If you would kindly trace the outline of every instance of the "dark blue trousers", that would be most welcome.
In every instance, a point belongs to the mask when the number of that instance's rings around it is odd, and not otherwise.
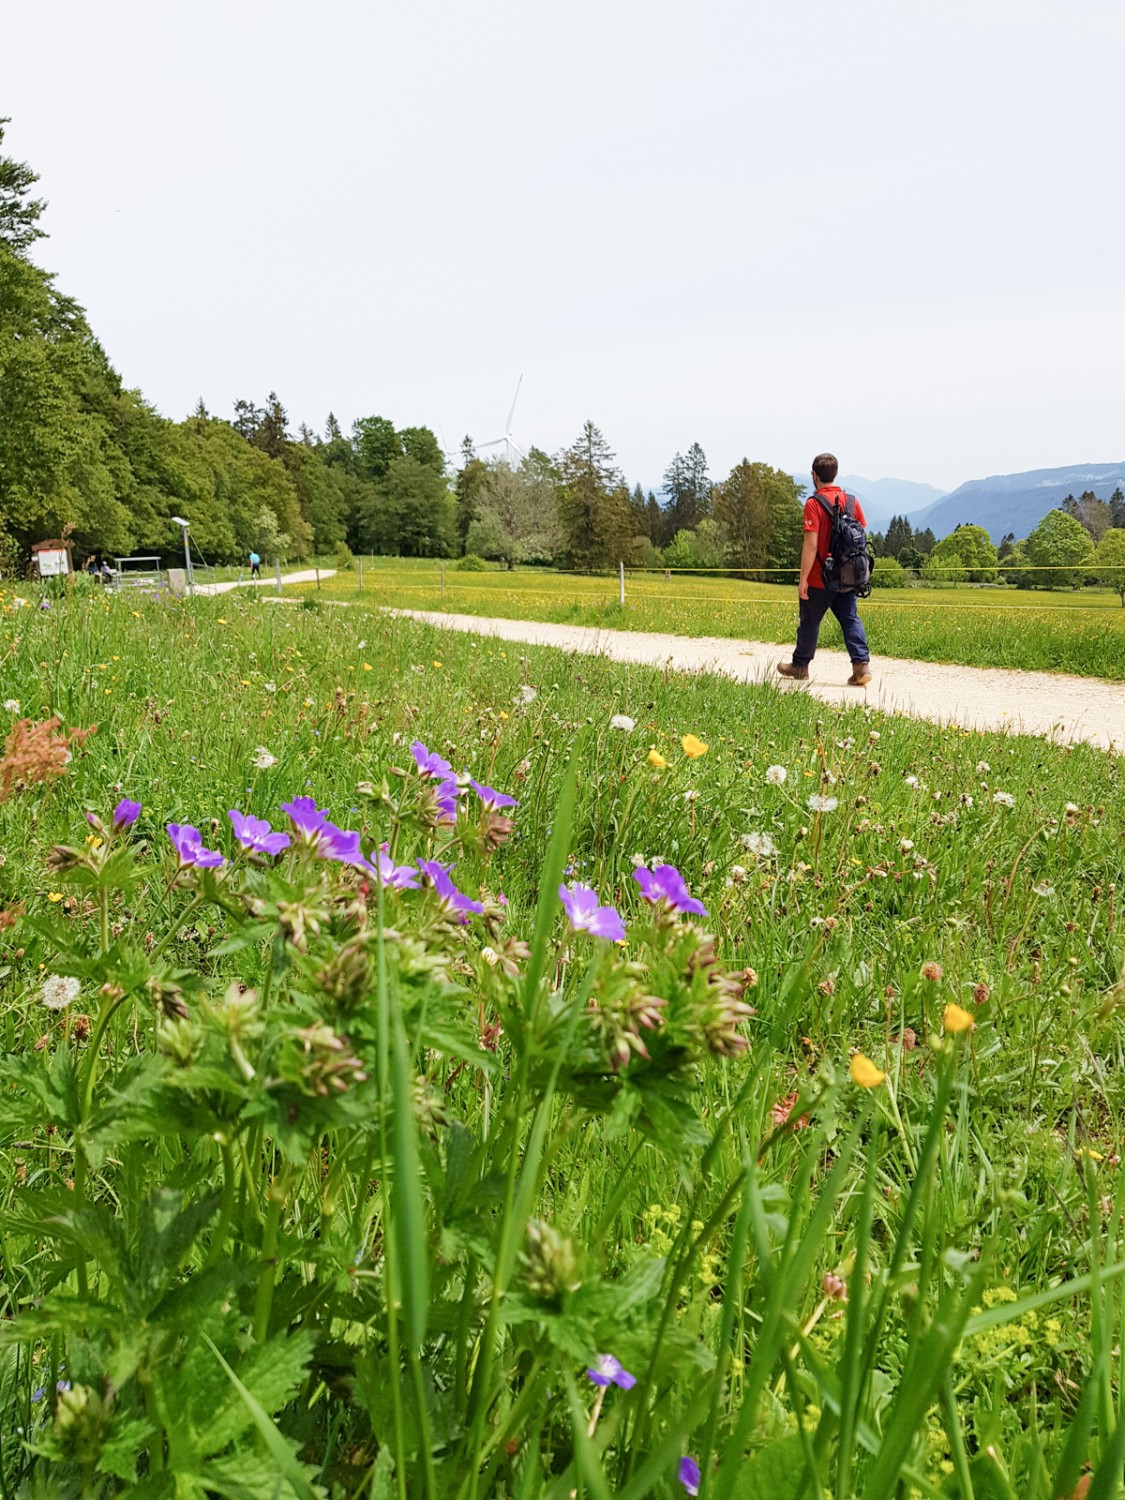
[[[858,614],[856,596],[852,593],[831,593],[827,590],[809,587],[808,600],[799,600],[799,622],[796,645],[792,657],[795,666],[808,666],[816,652],[820,626],[825,615],[830,609],[840,624],[846,649],[853,664],[863,664],[869,661],[870,655],[863,624]]]

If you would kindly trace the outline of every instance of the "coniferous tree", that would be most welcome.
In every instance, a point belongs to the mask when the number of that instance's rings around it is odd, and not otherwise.
[[[558,463],[562,484],[560,511],[565,540],[565,555],[569,566],[585,571],[614,566],[623,559],[628,540],[629,517],[628,494],[614,465],[614,455],[601,432],[592,421],[586,421],[581,435],[571,447],[559,456]]]
[[[711,514],[711,482],[708,477],[706,457],[700,445],[694,442],[686,455],[676,454],[665,472],[663,489],[666,496],[666,532],[673,536],[680,531],[694,529],[700,521]]]
[[[1125,529],[1125,495],[1120,486],[1117,486],[1109,499],[1110,517],[1110,526],[1114,529]]]

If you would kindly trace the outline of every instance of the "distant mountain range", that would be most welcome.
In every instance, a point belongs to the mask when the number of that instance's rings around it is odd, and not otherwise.
[[[938,541],[964,522],[984,527],[995,544],[1009,533],[1023,539],[1049,511],[1060,506],[1068,494],[1078,496],[1087,490],[1106,500],[1119,485],[1125,491],[1125,463],[1083,464],[1060,468],[1036,470],[969,481],[924,508],[907,513],[914,530],[930,528]]]
[[[870,530],[882,531],[894,515],[906,515],[930,506],[943,498],[947,492],[925,483],[892,478],[868,479],[854,475],[845,475],[836,480],[847,492],[855,494],[861,503]],[[810,474],[794,474],[794,478],[808,493],[811,483]]]

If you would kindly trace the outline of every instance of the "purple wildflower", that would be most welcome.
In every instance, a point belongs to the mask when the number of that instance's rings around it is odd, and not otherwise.
[[[597,894],[590,886],[579,884],[571,889],[564,885],[559,886],[558,893],[572,928],[614,941],[622,941],[625,937],[625,924],[614,906],[599,904]]]
[[[438,814],[438,822],[454,822],[456,818],[458,802],[459,790],[455,779],[450,778],[440,782],[434,793]]]
[[[113,813],[112,826],[114,832],[119,832],[132,825],[138,818],[143,806],[138,802],[124,797],[116,806]]]
[[[641,867],[634,871],[633,877],[640,886],[644,899],[654,904],[663,902],[674,912],[706,916],[708,912],[701,902],[691,897],[686,882],[675,867],[665,864],[651,871]]]
[[[415,740],[410,747],[418,769],[422,775],[443,781],[453,776],[452,768],[449,762],[435,752],[431,752],[423,742]]]
[[[226,863],[222,854],[203,847],[201,833],[194,826],[168,823],[166,830],[176,850],[181,868],[193,866],[204,869],[217,868]]]
[[[237,840],[241,847],[249,852],[275,856],[291,845],[290,835],[282,831],[274,832],[268,821],[231,809],[228,813]]]
[[[384,887],[397,890],[416,889],[420,888],[419,872],[411,865],[396,865],[389,853],[386,845],[381,845],[377,853],[376,860],[371,865]]]
[[[627,1391],[636,1385],[636,1378],[622,1366],[614,1356],[609,1354],[599,1354],[595,1360],[593,1366],[587,1369],[587,1374],[592,1383],[601,1387],[606,1387],[612,1383]]]
[[[326,820],[318,831],[313,851],[319,858],[331,860],[365,869],[369,867],[360,847],[360,832],[343,830]]]
[[[686,1455],[681,1458],[678,1470],[678,1478],[688,1495],[693,1497],[698,1495],[701,1478],[700,1469],[696,1459]]]
[[[281,810],[287,814],[295,833],[306,843],[314,843],[327,821],[327,810],[318,809],[314,797],[295,797],[291,802],[281,804]]]
[[[469,784],[477,794],[485,811],[495,810],[510,807],[518,807],[518,801],[510,796],[499,792],[485,785],[479,783],[470,776]]]
[[[469,898],[456,887],[450,876],[453,866],[444,866],[437,860],[420,859],[417,864],[418,872],[434,890],[438,897],[440,906],[445,910],[460,913],[482,913],[483,904]]]

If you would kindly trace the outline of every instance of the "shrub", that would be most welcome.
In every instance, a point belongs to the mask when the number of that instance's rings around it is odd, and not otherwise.
[[[482,572],[487,570],[487,563],[483,558],[474,553],[468,553],[457,562],[456,566],[458,571],[473,572]]]
[[[337,571],[347,571],[353,568],[355,560],[354,555],[345,541],[341,541],[336,547],[333,565]]]
[[[910,575],[894,557],[877,557],[872,580],[874,588],[906,588],[911,580]]]

